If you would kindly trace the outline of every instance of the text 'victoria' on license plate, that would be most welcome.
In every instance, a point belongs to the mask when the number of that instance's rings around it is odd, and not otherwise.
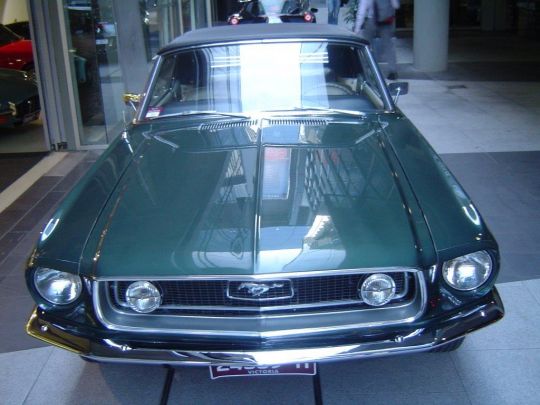
[[[266,366],[237,366],[233,365],[227,366],[210,366],[210,375],[212,379],[227,377],[257,376],[278,375],[315,375],[317,371],[316,367],[316,363],[297,363],[297,364]]]

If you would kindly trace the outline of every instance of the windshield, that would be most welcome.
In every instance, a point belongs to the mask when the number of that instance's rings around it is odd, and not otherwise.
[[[2,25],[0,25],[0,46],[2,46],[21,40],[21,38],[6,27]]]
[[[160,63],[159,70],[149,90],[147,110],[143,114],[147,118],[199,111],[214,111],[234,113],[252,113],[264,111],[287,110],[315,108],[322,109],[337,109],[364,112],[378,111],[384,109],[383,94],[365,47],[321,42],[291,42],[287,43],[262,43],[200,48],[163,57]]]

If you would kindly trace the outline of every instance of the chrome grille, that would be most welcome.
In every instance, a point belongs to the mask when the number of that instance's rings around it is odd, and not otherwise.
[[[306,312],[334,307],[359,308],[365,307],[358,295],[358,289],[362,282],[373,273],[347,274],[308,277],[301,277],[283,280],[278,277],[274,280],[270,279],[263,282],[276,287],[258,296],[250,298],[246,290],[238,290],[243,281],[215,280],[167,280],[151,281],[161,290],[163,299],[162,306],[153,313],[181,314],[185,315],[192,314],[230,315],[258,312],[280,312],[301,311]],[[409,299],[414,295],[414,275],[408,272],[392,272],[387,274],[393,278],[396,285],[396,296],[387,306],[391,306]],[[131,281],[109,282],[109,300],[113,306],[129,311],[126,301],[126,291]],[[236,290],[233,297],[230,293],[231,289]]]

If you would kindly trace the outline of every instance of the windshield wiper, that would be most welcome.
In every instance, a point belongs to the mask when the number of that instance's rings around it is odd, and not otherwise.
[[[153,120],[162,118],[177,117],[185,116],[204,115],[217,115],[230,117],[248,119],[252,117],[246,114],[222,112],[218,111],[208,110],[206,111],[184,111],[176,113],[168,114],[152,117],[146,118],[149,120]]]
[[[362,112],[353,110],[340,109],[332,108],[320,107],[312,106],[314,107],[309,106],[311,107],[294,107],[293,110],[298,111],[310,111],[310,110],[327,113],[338,114],[348,115],[358,117],[364,117],[366,114]]]
[[[270,110],[263,111],[263,113],[288,113],[286,112],[292,113],[300,111],[303,112],[307,112],[311,111],[320,113],[333,114],[339,114],[352,116],[357,117],[364,117],[366,114],[362,112],[358,111],[351,110],[330,108],[313,106],[314,107],[292,107],[288,109],[284,109]]]

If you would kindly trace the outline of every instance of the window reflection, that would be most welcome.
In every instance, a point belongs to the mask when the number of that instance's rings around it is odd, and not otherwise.
[[[151,89],[150,116],[155,118],[157,110],[161,116],[185,111],[215,110],[227,112],[253,112],[315,107],[349,109],[359,111],[370,111],[382,108],[381,93],[363,47],[357,48],[338,44],[314,42],[298,43],[249,44],[214,47],[208,47],[164,57],[155,87]]]
[[[390,167],[378,148],[375,138],[369,138],[356,148],[323,148],[293,149],[291,153],[287,196],[280,199],[267,198],[280,193],[283,182],[264,176],[263,192],[261,204],[261,217],[259,265],[259,271],[302,271],[308,269],[331,269],[354,264],[359,247],[373,246],[373,250],[396,244],[403,238],[410,238],[408,233],[388,232],[388,229],[408,229],[406,217],[401,214],[403,202],[392,178]],[[276,147],[266,147],[264,171],[275,163],[266,156],[273,156],[267,150],[281,150]]]
[[[124,125],[124,116],[128,122],[134,111],[125,107],[121,96],[125,92],[139,93],[143,91],[152,63],[151,59],[159,49],[181,33],[181,11],[183,6],[187,20],[184,21],[186,30],[191,29],[193,20],[199,26],[206,25],[206,7],[204,2],[159,0],[63,0],[69,54],[71,66],[75,103],[81,130],[80,145],[103,145],[108,143],[119,134]]]

